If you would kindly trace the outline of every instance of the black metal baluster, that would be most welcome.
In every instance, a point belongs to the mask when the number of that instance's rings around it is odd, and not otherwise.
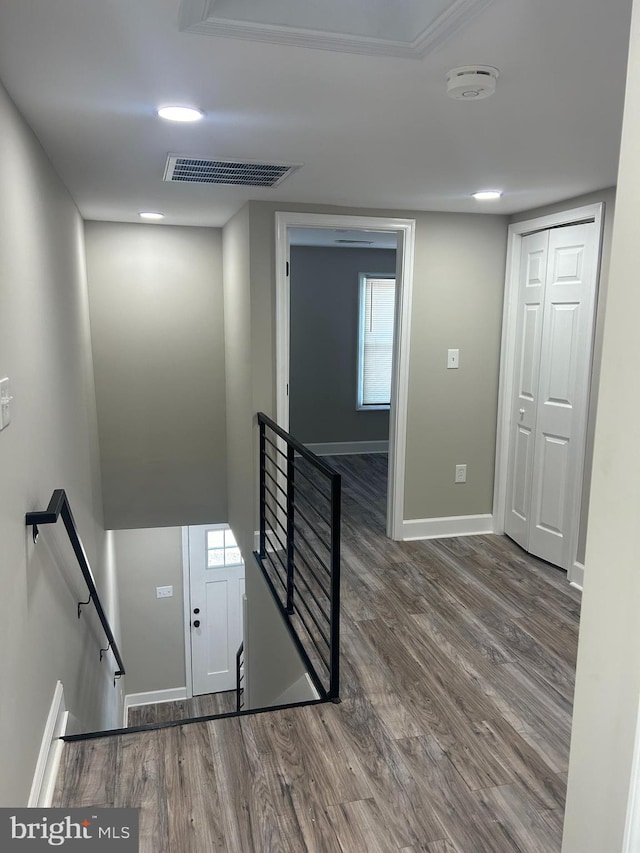
[[[330,589],[331,594],[330,609],[330,637],[331,641],[330,654],[330,677],[329,698],[335,702],[339,701],[340,632],[340,548],[341,526],[341,475],[335,474],[331,481],[331,566]]]
[[[293,447],[288,443],[287,450],[287,614],[292,615],[294,611],[294,591],[295,587],[294,570],[294,537],[295,533],[294,526],[294,466],[295,452]]]
[[[266,539],[265,535],[266,525],[266,511],[265,507],[266,493],[266,426],[264,422],[260,422],[260,451],[259,455],[260,465],[260,498],[259,502],[260,510],[259,554],[263,559],[266,555]]]

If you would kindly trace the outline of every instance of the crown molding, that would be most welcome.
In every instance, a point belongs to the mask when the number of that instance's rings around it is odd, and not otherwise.
[[[411,41],[399,41],[332,32],[217,18],[215,12],[216,0],[182,0],[179,13],[179,26],[181,31],[217,37],[232,38],[356,54],[388,56],[403,58],[421,59],[465,24],[469,20],[494,0],[453,0],[448,7]]]

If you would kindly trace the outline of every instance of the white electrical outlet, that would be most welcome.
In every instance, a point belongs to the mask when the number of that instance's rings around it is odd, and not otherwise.
[[[156,596],[158,599],[163,598],[168,598],[173,596],[173,586],[162,586],[156,588]]]
[[[467,475],[467,464],[457,464],[455,467],[455,483],[466,483]]]

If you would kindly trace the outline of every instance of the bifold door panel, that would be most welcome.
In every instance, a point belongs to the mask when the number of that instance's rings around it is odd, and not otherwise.
[[[577,530],[590,377],[596,286],[597,232],[593,222],[535,233],[523,238],[518,293],[518,312],[509,455],[507,505],[505,531],[526,550],[565,569],[569,569]]]

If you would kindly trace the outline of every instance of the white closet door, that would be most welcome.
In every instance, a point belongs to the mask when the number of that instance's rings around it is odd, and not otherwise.
[[[545,293],[532,492],[532,518],[528,551],[566,569],[570,566],[579,516],[581,480],[590,378],[596,283],[596,227],[594,222],[550,230]]]
[[[522,246],[517,303],[513,393],[511,404],[511,427],[509,445],[508,479],[505,522],[505,532],[528,551],[531,522],[531,500],[534,463],[539,377],[543,324],[543,310],[549,239],[549,231],[527,235],[522,241]]]

